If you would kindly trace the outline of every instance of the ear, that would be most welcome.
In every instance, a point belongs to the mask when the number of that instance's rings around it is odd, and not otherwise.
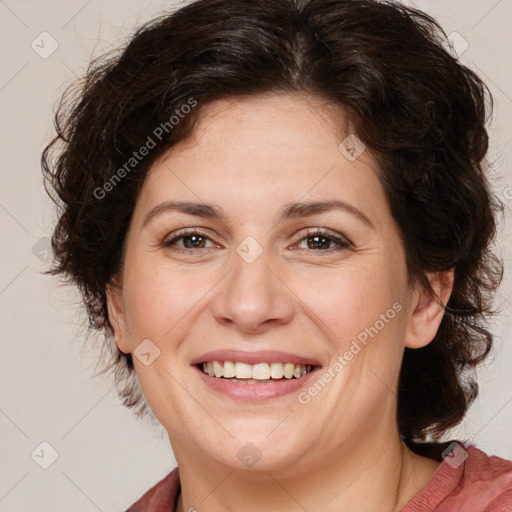
[[[429,344],[434,338],[438,330],[444,315],[446,305],[450,297],[453,288],[454,276],[454,269],[444,272],[439,272],[427,274],[427,276],[434,294],[429,290],[423,287],[415,289],[413,295],[412,308],[412,312],[408,322],[405,339],[405,346],[409,348],[420,348]]]
[[[131,353],[130,345],[128,341],[128,334],[124,303],[122,293],[122,285],[115,282],[107,284],[106,292],[109,320],[114,332],[115,343],[120,351],[126,354]]]

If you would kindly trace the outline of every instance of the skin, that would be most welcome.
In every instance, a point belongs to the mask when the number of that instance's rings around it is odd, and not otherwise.
[[[118,349],[131,353],[147,338],[160,349],[160,355],[147,367],[134,357],[136,372],[149,406],[167,431],[179,467],[182,490],[177,510],[312,511],[399,511],[430,479],[440,463],[411,453],[401,441],[396,422],[396,389],[404,346],[418,348],[430,343],[439,327],[451,289],[453,273],[428,275],[441,302],[413,283],[407,275],[403,243],[377,175],[377,164],[368,149],[351,162],[337,148],[350,131],[345,119],[314,97],[284,94],[217,101],[204,108],[192,134],[153,164],[139,196],[128,233],[123,268],[116,284],[108,287],[108,307]],[[304,406],[294,393],[264,402],[241,402],[216,393],[204,385],[189,361],[213,349],[280,350],[315,359],[327,368],[350,347],[352,341],[398,302],[402,310],[380,330],[314,399]],[[349,211],[335,210],[276,223],[281,208],[294,201],[321,201],[339,199],[358,209],[369,219],[371,226]],[[156,206],[171,200],[215,203],[225,213],[226,222],[173,211],[162,212],[144,224],[144,217]],[[254,238],[264,252],[250,264],[240,257],[235,249],[248,235]],[[348,249],[328,240],[315,247],[307,228],[324,229],[353,243]],[[255,466],[246,469],[236,454],[249,441],[263,454]],[[204,238],[194,250],[190,239],[179,239],[172,247],[163,247],[183,227],[197,229]]]

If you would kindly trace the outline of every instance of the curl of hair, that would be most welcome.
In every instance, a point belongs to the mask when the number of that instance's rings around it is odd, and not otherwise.
[[[92,62],[83,81],[63,96],[55,117],[57,135],[45,149],[41,160],[47,189],[57,203],[59,216],[52,240],[55,262],[51,271],[79,287],[90,321],[90,332],[104,331],[109,350],[103,359],[103,372],[113,370],[121,400],[140,415],[151,414],[138,385],[131,357],[116,350],[106,304],[106,286],[121,269],[124,242],[139,191],[153,162],[174,144],[189,135],[203,107],[215,99],[277,93],[299,93],[313,95],[343,109],[355,133],[375,155],[391,211],[401,230],[410,278],[429,286],[428,273],[455,269],[454,287],[440,328],[433,342],[420,350],[405,349],[399,383],[397,423],[404,441],[437,437],[460,422],[479,389],[467,373],[486,357],[493,343],[485,322],[492,313],[492,298],[502,276],[502,265],[491,251],[496,230],[495,217],[501,205],[491,194],[482,163],[488,147],[486,109],[492,107],[492,97],[481,80],[443,48],[444,32],[434,20],[422,12],[395,3],[366,0],[265,0],[198,0],[173,13],[155,19],[138,29],[124,50]],[[153,131],[193,99],[198,105],[158,140]],[[121,179],[111,180],[146,142],[150,136],[157,145]]]

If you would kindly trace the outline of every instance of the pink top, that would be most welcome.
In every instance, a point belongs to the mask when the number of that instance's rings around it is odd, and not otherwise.
[[[401,512],[512,512],[512,462],[495,456],[488,456],[473,445],[461,442],[457,442],[465,449],[454,450],[452,457],[447,456],[427,483],[406,505]],[[180,490],[180,485],[178,468],[175,468],[172,472],[150,489],[125,512],[175,512]],[[441,446],[448,446],[453,442],[447,442]]]

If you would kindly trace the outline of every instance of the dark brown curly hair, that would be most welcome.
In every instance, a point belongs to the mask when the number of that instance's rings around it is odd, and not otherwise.
[[[470,371],[489,354],[493,339],[485,323],[493,313],[492,298],[502,276],[502,266],[491,250],[501,203],[491,195],[483,164],[488,147],[487,116],[493,99],[481,79],[444,48],[446,36],[435,20],[423,13],[396,3],[367,0],[198,0],[175,12],[161,16],[138,29],[125,49],[93,61],[83,80],[64,94],[55,117],[57,134],[44,150],[42,164],[47,189],[58,205],[59,218],[52,239],[55,260],[51,271],[79,287],[89,318],[89,334],[98,331],[105,333],[105,351],[101,373],[112,369],[123,405],[152,416],[138,385],[131,356],[121,353],[114,344],[106,303],[106,286],[120,270],[125,238],[141,185],[156,158],[190,133],[204,106],[216,99],[280,92],[297,92],[316,96],[345,111],[355,133],[375,155],[391,211],[401,230],[410,278],[429,287],[425,273],[455,269],[454,287],[435,340],[422,349],[405,349],[399,384],[397,425],[404,441],[436,438],[460,422],[479,391]],[[151,148],[142,158],[138,150],[151,144]],[[184,110],[191,100],[198,106]]]

